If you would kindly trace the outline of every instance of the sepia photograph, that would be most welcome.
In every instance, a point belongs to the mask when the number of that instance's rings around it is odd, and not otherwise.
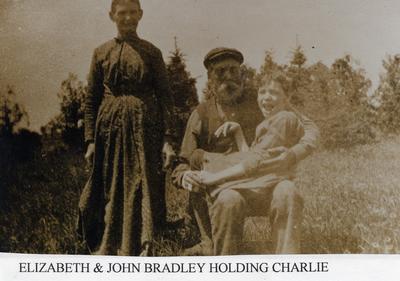
[[[308,254],[400,254],[400,2],[393,0],[326,0],[167,0],[0,0],[0,253],[155,257]],[[314,265],[323,270],[328,265],[321,262]]]

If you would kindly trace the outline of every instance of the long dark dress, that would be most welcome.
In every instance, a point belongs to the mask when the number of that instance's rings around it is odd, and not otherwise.
[[[116,38],[102,45],[95,50],[88,79],[88,92],[85,105],[85,137],[87,142],[94,141],[95,145],[94,161],[91,175],[81,195],[79,206],[80,212],[79,229],[91,250],[103,255],[139,255],[146,243],[151,243],[154,233],[154,228],[160,223],[165,213],[164,175],[162,171],[162,163],[161,154],[164,137],[169,137],[172,133],[169,109],[173,109],[165,65],[160,51],[150,43],[140,39],[136,35],[126,39]]]

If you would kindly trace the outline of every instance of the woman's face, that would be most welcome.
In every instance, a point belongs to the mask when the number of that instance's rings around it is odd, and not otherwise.
[[[281,84],[274,81],[272,81],[261,86],[258,91],[258,97],[257,99],[259,107],[262,113],[265,118],[269,117],[282,109],[286,104],[287,98]]]
[[[117,4],[113,12],[110,12],[110,16],[112,20],[116,23],[118,31],[122,35],[129,34],[136,31],[139,22],[142,17],[143,13],[138,4],[134,2],[130,1],[121,1],[121,3]]]

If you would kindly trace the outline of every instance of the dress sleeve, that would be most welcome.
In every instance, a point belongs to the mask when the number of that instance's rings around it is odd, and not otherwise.
[[[84,116],[85,130],[85,141],[90,142],[94,141],[95,126],[98,110],[101,100],[104,89],[103,88],[103,75],[99,60],[98,61],[97,48],[94,52],[92,59],[89,73],[88,78],[88,84],[87,93],[85,99],[85,112]]]
[[[296,110],[296,109],[292,108],[292,110],[297,116],[300,120],[302,126],[304,130],[304,134],[298,143],[291,147],[291,151],[295,154],[296,158],[296,163],[307,157],[309,155],[317,148],[320,136],[320,132],[318,128],[314,122],[310,119]]]
[[[191,115],[188,121],[183,140],[181,145],[180,156],[180,163],[174,170],[171,177],[173,182],[175,186],[181,186],[182,180],[183,175],[185,171],[190,170],[190,160],[193,153],[198,147],[198,137],[200,133],[201,126],[201,122],[200,117],[197,111],[198,110],[194,110]]]
[[[161,102],[163,118],[164,122],[165,134],[165,141],[171,142],[176,137],[175,122],[175,116],[173,110],[174,103],[171,89],[170,89],[168,76],[165,64],[160,50],[156,49],[156,52],[154,62],[154,67],[155,79],[154,83],[157,97]]]

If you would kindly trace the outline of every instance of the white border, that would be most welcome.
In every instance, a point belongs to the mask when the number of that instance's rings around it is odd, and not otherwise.
[[[82,280],[89,281],[94,280],[98,281],[105,280],[161,280],[165,281],[174,280],[216,280],[266,280],[321,281],[326,280],[339,281],[400,280],[400,255],[315,255],[277,256],[267,255],[216,257],[164,257],[144,258],[140,257],[86,256],[5,254],[0,254],[0,281],[18,280],[25,281],[47,281]],[[34,273],[20,272],[21,263],[23,271],[27,271],[27,263],[31,263],[31,271],[35,263],[42,265],[46,262],[46,269],[50,263],[89,263],[89,273]],[[264,264],[261,268],[265,271],[265,263],[268,263],[268,272],[238,273],[210,273],[210,264],[216,264],[231,263],[234,269],[237,263]],[[314,267],[319,263],[325,262],[328,268],[328,272],[273,272],[273,265],[277,263],[290,263],[290,267],[296,262],[298,266],[300,262],[312,263]],[[106,267],[111,263],[131,263],[140,264],[140,272],[110,273],[93,273],[96,263]],[[192,270],[197,273],[145,273],[145,263],[153,264],[159,263],[162,268],[166,264],[171,269],[174,262],[176,267],[183,266],[184,270],[189,270],[189,265],[192,264]],[[204,264],[202,272],[197,264]],[[274,268],[279,269],[279,265]]]

